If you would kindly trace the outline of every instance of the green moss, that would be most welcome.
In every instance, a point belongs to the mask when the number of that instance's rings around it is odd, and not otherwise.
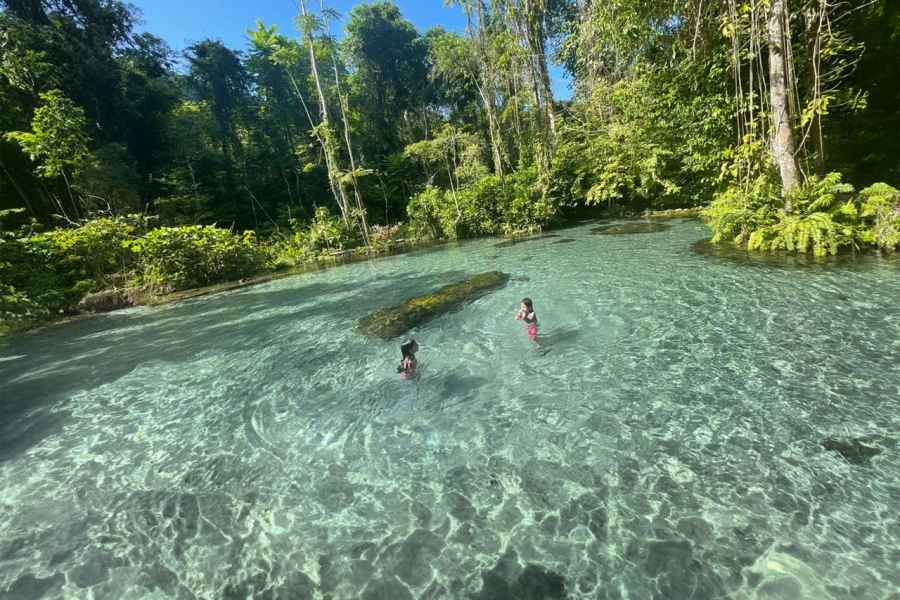
[[[446,286],[432,293],[412,298],[399,305],[381,309],[360,320],[356,329],[363,334],[388,340],[399,336],[414,327],[422,324],[440,315],[445,314],[494,290],[505,286],[509,280],[509,275],[498,271],[492,271],[479,274],[460,282]]]

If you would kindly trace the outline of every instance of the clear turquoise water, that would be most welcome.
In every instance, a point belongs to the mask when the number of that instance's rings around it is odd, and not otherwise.
[[[697,222],[679,222],[669,231],[639,235],[590,235],[589,225],[561,232],[571,243],[552,237],[501,248],[485,240],[335,268],[162,308],[121,311],[18,338],[0,348],[0,594],[14,598],[545,598],[744,598],[879,599],[900,597],[900,264],[885,259],[790,268],[697,255],[690,245],[707,234]],[[397,380],[398,345],[362,338],[352,327],[367,312],[492,268],[515,276],[509,286],[416,330],[422,376],[418,384]],[[853,465],[819,445],[829,436],[866,437],[884,451],[865,465]],[[545,341],[536,351],[513,316],[521,296],[534,297]]]

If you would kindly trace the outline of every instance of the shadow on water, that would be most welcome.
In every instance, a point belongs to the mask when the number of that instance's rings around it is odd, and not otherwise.
[[[502,242],[497,243],[492,247],[501,249],[515,246],[521,244],[545,239],[552,238],[557,238],[561,235],[554,233],[547,233],[539,235],[509,239]]]
[[[148,361],[174,363],[190,361],[200,353],[214,348],[219,353],[226,354],[269,345],[273,339],[283,335],[286,325],[312,317],[330,314],[346,322],[349,331],[356,319],[383,305],[389,305],[462,279],[469,274],[453,270],[438,273],[414,274],[386,279],[377,277],[339,283],[318,282],[284,289],[247,288],[217,296],[190,300],[156,309],[121,311],[24,335],[3,349],[5,359],[0,364],[0,461],[10,460],[61,429],[68,417],[62,403],[78,390],[92,389],[121,378]]]
[[[632,222],[602,226],[591,229],[591,233],[595,235],[619,235],[642,234],[661,232],[671,229],[671,225],[666,224],[653,221],[638,221]]]
[[[606,218],[586,218],[584,219],[572,220],[561,223],[553,227],[553,231],[565,231],[565,230],[583,227],[587,225],[600,225],[609,223],[610,219]]]
[[[541,332],[538,337],[538,348],[540,355],[545,356],[556,350],[561,346],[566,346],[580,335],[580,329],[572,327],[568,328],[552,329],[546,332]]]
[[[691,244],[691,251],[697,255],[731,263],[747,266],[770,267],[787,269],[856,268],[866,268],[876,265],[889,265],[900,267],[900,253],[881,255],[875,252],[857,253],[847,252],[832,256],[815,256],[808,254],[795,254],[784,252],[774,253],[752,252],[731,243],[712,244],[709,239],[704,239]]]
[[[577,338],[581,332],[579,328],[573,327],[568,328],[551,329],[545,333],[541,332],[539,336],[542,347],[564,344]]]
[[[472,400],[480,389],[489,382],[486,378],[451,372],[432,380],[425,380],[420,384],[425,388],[437,389],[439,393],[431,395],[440,406],[435,410],[445,410]]]

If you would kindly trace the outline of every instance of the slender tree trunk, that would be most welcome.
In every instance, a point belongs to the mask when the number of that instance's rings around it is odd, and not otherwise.
[[[285,184],[288,195],[289,202],[288,206],[295,203],[295,200],[292,188],[289,180],[285,174],[284,170],[279,168],[278,172],[281,177],[284,184]]]
[[[348,201],[344,187],[340,180],[338,158],[331,131],[326,99],[319,75],[313,37],[310,31],[306,34],[310,60],[310,66],[315,82],[320,105],[320,123],[324,130],[322,134],[323,146],[330,186],[341,211],[344,222],[349,223]],[[301,11],[304,17],[309,16],[305,0],[299,0]]]
[[[513,18],[511,24],[520,38],[524,40],[528,55],[527,66],[527,76],[530,81],[537,122],[539,126],[538,134],[539,150],[539,165],[544,176],[549,173],[556,136],[556,117],[553,105],[552,93],[545,52],[545,28],[544,24],[545,6],[541,0],[521,0],[512,14]]]
[[[356,204],[360,214],[360,228],[364,241],[367,246],[370,244],[366,212],[358,184],[355,159],[350,134],[350,127],[347,116],[347,110],[341,89],[339,73],[336,60],[333,55],[333,66],[336,88],[338,95],[341,113],[345,143],[350,163],[351,171],[351,178]]]
[[[504,175],[503,163],[501,146],[502,142],[502,137],[499,131],[499,127],[496,117],[493,102],[482,85],[476,84],[484,105],[488,124],[495,174],[501,177]]]
[[[20,198],[32,216],[36,218],[38,216],[29,200],[28,196],[17,180],[13,176],[6,166],[4,161],[2,160],[2,156],[0,156],[0,167],[8,179],[12,184]]]
[[[473,34],[471,4],[464,4],[466,14],[469,34],[475,38],[480,73],[474,78],[476,87],[484,105],[488,123],[495,175],[504,176],[502,142],[502,135],[499,129],[499,122],[495,105],[495,76],[488,59],[483,18],[482,0],[475,0],[474,3],[476,11],[477,29]]]
[[[804,12],[806,24],[806,37],[808,54],[810,62],[810,79],[809,83],[812,100],[817,100],[820,96],[820,64],[818,56],[819,47],[818,43],[821,18],[819,11],[814,7],[808,7]],[[809,124],[809,133],[813,146],[813,163],[816,174],[820,177],[825,176],[824,149],[821,122],[821,116],[816,109]]]
[[[287,67],[284,67],[287,73],[293,89],[303,108],[311,129],[323,152],[326,157],[326,168],[328,172],[329,185],[338,206],[341,207],[341,197],[337,190],[332,177],[331,172],[328,168],[328,148],[323,134],[318,130],[302,92],[296,79]],[[299,173],[295,171],[295,184],[300,195],[300,182]],[[314,215],[317,206],[313,201],[311,215]],[[306,212],[306,207],[302,205],[302,201],[297,202]]]
[[[60,170],[62,175],[70,201],[73,210],[77,217],[82,217],[84,212],[83,207],[80,207],[74,196],[70,182],[64,168]]]
[[[544,108],[548,122],[550,132],[553,140],[555,140],[557,128],[554,104],[549,72],[543,47],[543,43],[541,43],[542,48],[540,53],[537,58],[540,78],[544,95]]]
[[[535,4],[535,0],[524,0],[525,15],[524,13],[526,37],[532,57],[535,83],[540,92],[543,111],[551,137],[551,141],[555,140],[556,132],[556,117],[553,102],[553,98],[548,66],[546,61],[544,15],[546,9],[542,1]]]
[[[773,131],[772,140],[772,151],[779,170],[786,199],[784,209],[788,214],[791,209],[788,194],[800,184],[799,171],[795,156],[796,146],[789,111],[789,82],[787,82],[785,48],[785,25],[787,14],[787,0],[772,0],[771,9],[768,22],[769,81]]]
[[[185,162],[191,178],[191,187],[194,198],[194,215],[195,221],[199,221],[199,216],[201,208],[201,204],[198,192],[198,184],[195,176],[195,172],[192,164],[189,159],[185,156]]]

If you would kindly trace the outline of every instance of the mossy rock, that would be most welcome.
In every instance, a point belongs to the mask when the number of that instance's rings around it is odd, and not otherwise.
[[[470,302],[506,285],[511,277],[507,274],[499,271],[491,271],[476,275],[463,281],[446,286],[434,292],[409,299],[399,305],[381,309],[360,320],[356,329],[363,334],[387,340],[400,336],[412,328],[427,322],[436,317],[453,311]]]
[[[134,301],[125,290],[119,289],[109,289],[86,295],[78,304],[78,309],[82,312],[91,312],[95,313],[108,312],[133,306]]]
[[[603,226],[592,229],[591,233],[595,235],[614,235],[643,234],[659,232],[670,229],[671,225],[664,224],[656,222],[634,222],[620,224]]]

